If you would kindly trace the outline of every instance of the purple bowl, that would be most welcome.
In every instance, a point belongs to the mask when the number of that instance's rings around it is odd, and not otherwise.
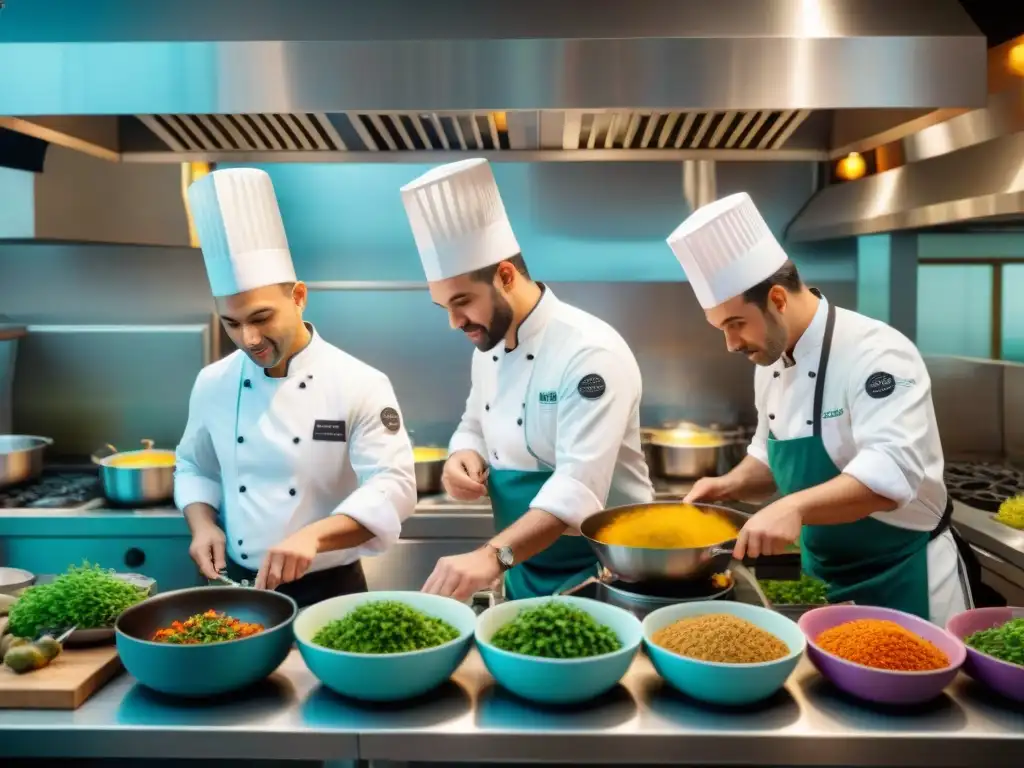
[[[797,623],[808,639],[807,655],[821,674],[840,689],[860,699],[885,704],[919,704],[937,697],[956,676],[966,657],[966,649],[962,642],[952,634],[937,626],[917,617],[897,610],[860,605],[836,605],[817,608],[803,615]],[[932,643],[950,658],[950,666],[940,670],[915,672],[893,671],[873,668],[844,660],[820,648],[815,640],[823,631],[840,624],[859,619],[872,619],[893,621]]]
[[[966,646],[966,659],[963,669],[969,676],[998,693],[1014,701],[1024,702],[1024,667],[994,658]],[[975,632],[1002,625],[1012,619],[1024,617],[1024,607],[988,607],[968,610],[960,613],[951,618],[947,625],[947,630],[962,641]]]

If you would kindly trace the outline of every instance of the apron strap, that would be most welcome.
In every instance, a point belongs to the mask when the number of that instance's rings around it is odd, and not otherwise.
[[[824,397],[824,387],[834,331],[835,319],[835,306],[829,302],[827,313],[827,317],[820,355],[814,394],[813,431],[815,437],[821,437],[821,426]]]

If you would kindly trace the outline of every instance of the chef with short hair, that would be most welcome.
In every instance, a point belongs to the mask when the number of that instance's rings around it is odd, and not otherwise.
[[[778,493],[782,496],[753,515],[739,533],[734,557],[782,554],[790,544],[800,541],[803,571],[826,582],[830,602],[848,601],[902,610],[940,624],[972,604],[972,588],[981,572],[973,566],[971,585],[961,555],[969,552],[950,527],[952,508],[943,480],[943,454],[932,401],[929,375],[918,349],[903,334],[884,323],[834,305],[815,289],[807,287],[748,195],[740,192],[697,209],[668,239],[710,323],[724,332],[729,351],[745,355],[755,365],[754,392],[759,424],[745,459],[727,475],[698,481],[686,501],[736,500]]]
[[[403,522],[415,511],[416,493],[412,445],[402,423],[401,411],[387,376],[328,343],[301,317],[307,301],[307,286],[297,281],[271,179],[262,170],[241,168],[215,171],[189,186],[188,197],[220,321],[239,350],[200,371],[191,394],[187,424],[176,453],[175,498],[192,531],[191,555],[205,577],[215,580],[224,569],[230,578],[291,595],[302,607],[333,596],[367,590],[359,557],[381,553],[398,540]]]
[[[423,590],[464,599],[504,577],[505,594],[510,600],[551,594],[596,572],[596,555],[577,531],[582,520],[608,505],[650,502],[654,494],[640,442],[641,375],[636,360],[622,337],[609,324],[558,299],[550,288],[531,279],[487,160],[471,159],[437,167],[402,188],[401,194],[434,302],[447,311],[451,327],[463,331],[474,345],[470,392],[443,471],[444,488],[456,499],[471,500],[489,494],[498,533],[487,545],[471,553],[441,558]]]

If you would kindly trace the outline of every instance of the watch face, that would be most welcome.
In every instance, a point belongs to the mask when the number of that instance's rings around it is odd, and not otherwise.
[[[512,550],[510,547],[502,547],[497,550],[497,557],[501,565],[506,569],[512,568],[514,564],[514,558]]]

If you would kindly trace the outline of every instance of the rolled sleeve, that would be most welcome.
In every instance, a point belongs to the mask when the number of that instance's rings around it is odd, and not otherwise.
[[[631,419],[637,418],[641,389],[640,374],[634,363],[606,349],[588,349],[579,353],[570,361],[563,379],[557,407],[557,439],[554,471],[530,505],[554,515],[572,530],[577,530],[583,519],[605,507],[625,434]]]
[[[416,498],[415,466],[411,443],[390,381],[383,376],[367,385],[367,393],[352,421],[353,426],[349,441],[349,459],[360,486],[334,509],[332,514],[342,514],[354,520],[373,534],[374,538],[358,548],[360,554],[370,555],[383,553],[399,540],[403,522],[415,512]],[[393,420],[384,418],[384,412],[391,408],[397,415],[398,423],[395,429]]]
[[[219,511],[223,501],[223,494],[220,467],[211,435],[204,420],[205,409],[203,401],[205,389],[202,372],[193,387],[190,398],[187,423],[181,439],[177,447],[174,477],[174,502],[181,511],[193,503],[204,503]]]
[[[848,394],[851,410],[852,436],[857,452],[842,470],[876,493],[903,507],[916,498],[934,453],[941,453],[930,389],[930,379],[920,355],[910,342],[900,337],[896,341],[880,338],[867,356],[853,367]]]

